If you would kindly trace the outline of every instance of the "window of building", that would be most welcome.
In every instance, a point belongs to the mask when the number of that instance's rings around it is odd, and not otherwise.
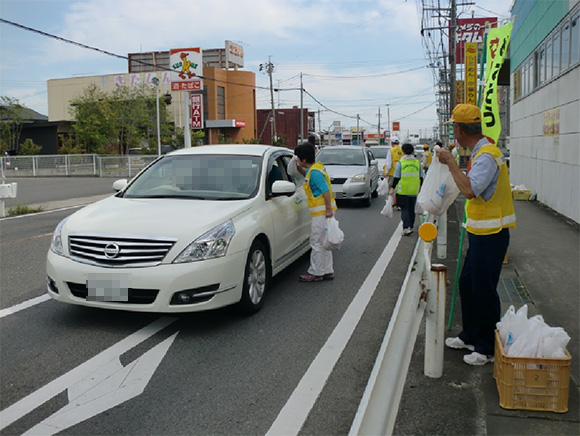
[[[552,67],[553,63],[552,58],[553,55],[552,50],[552,37],[549,37],[547,41],[546,42],[546,51],[545,49],[546,55],[546,80],[550,80],[552,77]]]
[[[562,46],[561,51],[561,69],[563,70],[567,69],[570,63],[570,22],[565,22],[562,28],[561,42]]]
[[[217,90],[217,119],[225,119],[225,88],[218,85]]]
[[[580,60],[580,47],[579,43],[580,37],[580,9],[572,16],[571,23],[571,28],[570,43],[571,51],[570,49],[571,57],[570,62],[572,66]]]
[[[558,28],[558,31],[554,34],[553,41],[553,75],[555,76],[559,75],[560,71],[560,55],[561,51],[560,40],[560,32]]]
[[[546,52],[545,45],[542,45],[538,51],[537,75],[538,79],[538,85],[540,85],[546,81]]]

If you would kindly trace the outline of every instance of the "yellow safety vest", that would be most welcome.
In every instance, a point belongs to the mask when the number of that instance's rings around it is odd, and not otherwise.
[[[400,159],[401,171],[401,178],[397,186],[396,194],[412,196],[417,196],[420,188],[420,163],[418,159]]]
[[[424,153],[427,158],[426,163],[426,168],[427,168],[431,165],[432,161],[432,152],[430,151],[425,151]]]
[[[488,202],[479,197],[467,200],[466,211],[467,216],[466,225],[467,231],[473,234],[480,235],[487,235],[499,233],[503,228],[514,228],[516,225],[516,220],[507,165],[504,157],[500,150],[493,144],[488,144],[483,146],[473,158],[473,164],[478,157],[484,153],[491,154],[499,168],[499,175],[495,192]]]
[[[391,156],[391,166],[386,175],[389,176],[394,176],[395,169],[396,167],[396,163],[402,158],[403,154],[401,147],[397,146],[393,146],[390,150]]]
[[[310,185],[310,176],[313,171],[318,171],[323,174],[328,185],[331,198],[331,206],[333,211],[337,211],[337,208],[332,191],[332,184],[326,170],[321,162],[316,162],[309,170],[305,177],[303,185],[305,193],[306,193],[311,216],[316,216],[325,215],[326,211],[326,205],[323,194],[316,197],[313,194]]]

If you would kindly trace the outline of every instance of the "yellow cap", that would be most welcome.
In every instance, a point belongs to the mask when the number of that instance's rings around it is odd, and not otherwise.
[[[419,235],[424,241],[429,242],[433,241],[437,236],[437,228],[434,224],[429,222],[424,222],[426,223],[421,224],[418,231]]]
[[[453,122],[458,123],[468,124],[477,123],[481,123],[481,112],[480,108],[474,105],[470,104],[459,104],[455,106],[452,112],[452,118],[443,124],[448,124]]]

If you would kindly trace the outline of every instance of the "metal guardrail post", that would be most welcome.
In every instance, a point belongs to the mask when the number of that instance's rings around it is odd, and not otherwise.
[[[443,372],[445,316],[446,286],[446,278],[447,266],[440,264],[432,264],[429,279],[429,287],[427,297],[426,319],[425,342],[424,373],[427,377],[436,378],[441,377]]]
[[[447,259],[447,210],[437,219],[437,227],[438,231],[437,236],[437,259]]]

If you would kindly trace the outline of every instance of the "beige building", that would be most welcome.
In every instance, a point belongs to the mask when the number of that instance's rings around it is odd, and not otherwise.
[[[256,138],[256,130],[255,73],[237,70],[238,64],[232,64],[225,55],[225,49],[203,50],[203,103],[205,143],[216,144],[221,136],[227,142],[240,143]],[[105,92],[111,92],[118,86],[140,86],[144,84],[155,87],[154,78],[159,80],[159,96],[169,94],[173,98],[167,109],[176,127],[183,128],[187,119],[185,115],[186,108],[185,99],[189,97],[190,91],[171,91],[171,73],[160,65],[167,64],[168,52],[151,52],[129,55],[129,72],[125,73],[60,79],[52,79],[48,81],[48,112],[49,122],[73,121],[70,112],[70,101],[83,95],[86,89],[93,83]],[[226,65],[236,69],[224,69]],[[148,63],[143,63],[142,59],[146,59]],[[131,62],[138,57],[139,61]]]

